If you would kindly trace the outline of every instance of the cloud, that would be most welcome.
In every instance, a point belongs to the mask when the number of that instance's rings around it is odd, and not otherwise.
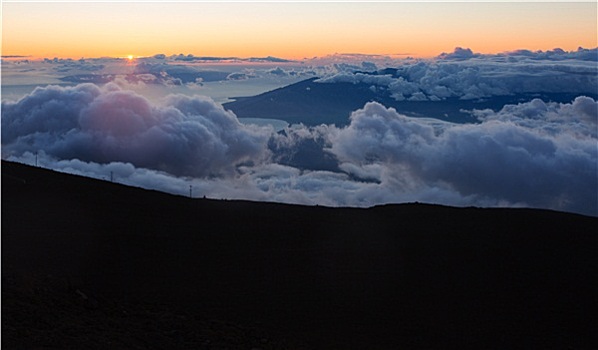
[[[240,60],[251,62],[266,62],[285,63],[294,62],[296,61],[270,56],[266,56],[268,57],[253,57],[246,59],[242,59]]]
[[[377,66],[385,66],[383,67],[395,66],[401,63],[408,54],[397,54],[381,55],[369,54],[347,53],[342,54],[336,53],[336,54],[319,57],[307,58],[302,61],[307,65],[318,66],[333,66],[336,64],[349,64],[367,71],[371,70],[373,64]]]
[[[276,68],[269,70],[268,71],[269,74],[280,76],[287,76],[288,74],[287,72],[279,67],[276,67]]]
[[[559,48],[553,50],[543,51],[518,50],[495,55],[495,57],[502,57],[500,56],[513,57],[522,59],[543,60],[549,60],[558,61],[574,59],[576,60],[591,61],[595,62],[598,61],[598,48],[590,49],[580,47],[575,51],[565,51]]]
[[[302,68],[297,70],[295,66],[293,69],[284,69],[280,67],[276,67],[269,69],[263,70],[259,70],[255,69],[251,72],[254,74],[262,72],[266,75],[270,75],[278,77],[292,77],[309,76],[313,76],[314,72],[310,69],[306,69]]]
[[[160,104],[152,104],[145,98],[133,92],[124,90],[114,84],[108,84],[103,88],[90,84],[83,84],[73,87],[51,86],[37,89],[18,102],[2,102],[2,155],[17,155],[42,149],[49,155],[62,159],[75,159],[100,163],[119,162],[128,162],[136,166],[165,171],[174,175],[203,177],[233,173],[237,164],[245,162],[258,162],[267,155],[265,144],[271,130],[241,125],[233,113],[225,110],[208,98],[199,96],[191,97],[176,95],[169,96]]]
[[[525,205],[580,212],[597,215],[598,161],[596,145],[596,102],[591,98],[579,97],[570,104],[546,104],[539,100],[512,106],[506,106],[502,111],[486,116],[481,124],[447,125],[441,130],[421,123],[416,119],[406,117],[377,103],[368,103],[363,109],[353,112],[349,126],[340,130],[332,139],[331,151],[344,164],[342,168],[362,178],[372,165],[383,167],[378,176],[381,183],[399,191],[411,192],[415,189],[438,188],[459,193],[463,197],[476,197],[484,201]]]
[[[1,55],[0,57],[4,59],[23,58],[31,57],[31,55]]]
[[[96,64],[82,58],[78,60],[74,60],[70,58],[64,59],[54,58],[52,59],[44,58],[43,62],[50,64],[57,64],[57,67],[53,68],[58,72],[67,72],[75,70],[78,71],[86,71],[91,72],[100,71],[105,68],[105,64]]]
[[[592,97],[578,96],[569,103],[556,103],[535,99],[529,102],[505,106],[500,110],[473,110],[478,123],[456,124],[423,118],[410,118],[380,104],[372,102],[353,112],[348,126],[323,125],[312,127],[293,125],[276,134],[272,129],[240,124],[235,115],[206,97],[172,95],[155,104],[112,83],[100,88],[92,83],[71,87],[50,86],[37,89],[19,101],[2,103],[2,158],[32,163],[35,152],[39,152],[40,164],[54,169],[107,179],[112,171],[118,182],[185,195],[192,184],[194,195],[215,198],[231,198],[339,206],[368,206],[385,203],[417,201],[457,205],[496,206],[529,206],[598,215],[598,154],[597,143],[598,105]]]
[[[596,101],[590,97],[584,96],[578,96],[569,104],[565,104],[550,102],[547,103],[540,99],[534,99],[529,102],[516,105],[505,105],[500,111],[496,112],[489,110],[475,110],[471,113],[483,122],[498,121],[513,123],[519,126],[540,131],[545,134],[553,136],[562,135],[569,135],[579,138],[597,138],[597,133],[598,107]]]
[[[598,83],[598,73],[596,63],[598,56],[597,50],[580,49],[576,52],[554,51],[533,53],[528,51],[493,55],[484,55],[473,53],[471,49],[456,48],[454,52],[449,54],[444,53],[434,60],[407,60],[390,69],[384,69],[377,72],[364,72],[355,66],[345,65],[329,71],[317,82],[327,83],[350,82],[356,84],[361,83],[370,85],[377,90],[384,91],[391,97],[398,101],[409,100],[421,101],[426,100],[435,101],[449,98],[476,99],[525,93],[558,93],[595,94]]]
[[[135,66],[134,72],[136,75],[141,74],[151,74],[157,77],[157,81],[167,85],[180,85],[188,83],[197,83],[197,79],[200,79],[205,82],[226,80],[226,79],[230,72],[215,71],[211,70],[201,70],[191,65],[173,64],[166,63],[161,60],[157,63],[152,63],[151,60],[143,60]]]
[[[330,139],[338,130],[335,126],[329,125],[323,125],[312,127],[306,127],[303,125],[291,125],[280,132],[272,135],[269,140],[268,147],[272,154],[271,160],[277,163],[305,170],[314,170],[339,171],[337,159],[324,149],[331,146]]]
[[[228,57],[208,56],[196,56],[192,54],[179,54],[168,57],[173,61],[196,62],[200,63],[207,62],[212,63],[221,62],[225,63],[236,62],[253,62],[280,63],[285,63],[294,62],[296,61],[284,59],[271,56],[263,57],[255,57],[245,58],[229,56]],[[155,57],[159,55],[153,56]]]
[[[443,59],[462,60],[469,59],[474,57],[478,57],[481,55],[477,54],[474,54],[471,49],[467,48],[456,47],[452,53],[443,53],[438,56],[439,59]]]
[[[248,73],[238,72],[232,72],[234,73],[230,73],[226,78],[226,80],[245,80],[249,79],[254,76],[253,75]]]
[[[474,58],[481,58],[488,60],[504,58],[508,58],[510,62],[513,62],[523,60],[542,60],[557,61],[572,60],[591,61],[595,62],[598,61],[598,48],[591,49],[587,49],[580,47],[575,51],[568,51],[558,48],[552,50],[542,51],[543,50],[534,51],[523,49],[499,53],[497,54],[486,54],[474,53],[471,49],[467,48],[456,47],[452,53],[443,53],[436,57],[437,59],[446,60],[464,60]]]

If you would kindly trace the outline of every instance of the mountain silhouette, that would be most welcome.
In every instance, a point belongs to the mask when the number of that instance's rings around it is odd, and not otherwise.
[[[286,349],[557,348],[597,348],[598,242],[596,218],[547,210],[459,208],[417,203],[378,206],[366,209],[292,205],[245,201],[189,198],[2,161],[2,347],[6,349],[38,348],[147,349]]]

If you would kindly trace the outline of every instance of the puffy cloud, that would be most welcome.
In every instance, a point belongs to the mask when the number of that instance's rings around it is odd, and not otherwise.
[[[580,47],[575,51],[568,52],[558,48],[553,50],[543,51],[518,50],[510,52],[494,55],[498,57],[503,56],[519,58],[523,58],[537,60],[550,60],[559,61],[573,59],[587,61],[598,61],[598,48],[590,49]]]
[[[500,111],[484,110],[471,111],[479,122],[470,124],[454,124],[431,119],[406,117],[378,103],[369,103],[351,114],[349,125],[342,128],[331,125],[312,127],[293,125],[276,134],[272,129],[241,125],[233,114],[206,97],[172,95],[158,103],[151,103],[143,97],[110,83],[101,88],[91,83],[76,86],[39,88],[19,101],[2,103],[2,157],[32,163],[35,152],[39,152],[41,165],[59,170],[107,179],[112,171],[118,182],[185,195],[192,184],[195,196],[260,200],[307,204],[363,206],[395,202],[421,201],[454,205],[499,206],[531,206],[598,215],[598,152],[597,145],[598,103],[591,97],[579,96],[570,103],[546,102],[540,99],[515,105],[506,105]],[[424,70],[411,72],[424,78]]]
[[[106,180],[113,177],[116,182],[149,189],[154,189],[184,196],[189,196],[189,185],[193,190],[193,196],[221,199],[242,199],[311,205],[315,204],[333,206],[360,206],[365,207],[377,204],[416,201],[436,202],[452,205],[497,205],[494,201],[485,202],[473,196],[463,196],[449,189],[431,186],[397,192],[396,188],[390,187],[387,183],[357,181],[350,175],[336,172],[300,170],[294,167],[273,163],[265,163],[253,166],[239,166],[240,172],[234,177],[218,177],[200,178],[178,177],[171,174],[151,169],[136,167],[130,163],[116,162],[104,163],[88,162],[75,159],[57,159],[41,151],[37,156],[29,151],[19,156],[8,156],[8,160],[33,164],[38,157],[40,166],[63,172],[76,174]]]
[[[374,162],[389,163],[399,163],[402,158],[411,156],[417,148],[430,142],[434,137],[434,128],[400,115],[392,108],[388,109],[379,103],[367,103],[363,109],[355,111],[350,117],[351,121],[349,126],[337,133],[332,142],[332,152],[342,160],[346,160],[363,164]]]
[[[22,137],[28,137],[43,133],[52,134],[66,133],[77,126],[80,111],[101,94],[100,88],[92,84],[82,84],[74,88],[64,88],[57,86],[49,86],[45,88],[38,87],[30,94],[16,103],[2,102],[2,143],[4,147],[15,142]]]
[[[374,86],[377,91],[386,91],[389,96],[399,101],[406,100],[420,101],[425,100],[442,100],[447,98],[478,99],[522,93],[558,93],[595,94],[598,83],[598,73],[596,63],[598,56],[597,50],[580,49],[576,52],[553,51],[524,54],[520,52],[495,55],[484,55],[473,53],[470,49],[456,48],[454,52],[449,54],[445,53],[433,60],[405,61],[390,69],[384,69],[377,72],[363,72],[359,67],[346,65],[327,72],[318,82],[327,83],[350,82],[356,84],[361,83]]]
[[[494,59],[501,58],[508,58],[511,63],[520,60],[541,60],[560,61],[567,60],[598,61],[598,48],[591,49],[587,49],[580,47],[575,51],[568,51],[558,48],[552,50],[542,51],[543,50],[534,51],[523,49],[495,54],[486,54],[474,53],[471,49],[467,48],[456,47],[452,53],[443,53],[438,56],[437,59],[454,60],[464,60],[474,58]]]
[[[281,76],[285,76],[289,74],[286,71],[279,67],[276,67],[276,68],[269,70],[268,73],[274,75]]]
[[[319,66],[331,66],[333,67],[338,64],[345,65],[348,63],[358,70],[361,69],[367,71],[375,70],[377,66],[383,66],[387,67],[399,64],[407,56],[406,54],[384,55],[358,54],[340,54],[336,54],[320,57],[306,58],[303,62],[308,65]]]
[[[53,69],[59,72],[80,71],[86,71],[91,72],[103,70],[105,68],[105,64],[98,64],[92,62],[101,60],[86,60],[82,58],[78,60],[74,60],[70,58],[64,59],[54,58],[52,59],[44,58],[43,62],[49,64],[58,65]]]
[[[73,87],[51,86],[37,89],[18,102],[2,102],[2,155],[16,155],[43,150],[49,155],[62,159],[76,159],[102,163],[117,162],[130,162],[136,166],[165,171],[180,176],[205,176],[232,173],[237,164],[250,161],[258,162],[268,154],[265,145],[271,130],[241,125],[233,113],[225,110],[208,98],[197,96],[193,97],[174,95],[167,97],[162,104],[155,105],[134,92],[122,90],[115,84],[108,84],[102,89],[92,84],[84,84]]]
[[[268,69],[263,72],[268,75],[272,75],[278,77],[293,77],[306,76],[310,76],[314,75],[314,72],[308,69],[284,69],[280,67],[275,67],[277,68]],[[255,73],[260,72],[257,70],[252,71]]]
[[[226,80],[246,80],[254,76],[251,74],[240,72],[232,72],[234,73],[230,73],[226,78]]]
[[[478,57],[481,55],[477,54],[474,54],[471,49],[467,48],[456,47],[452,53],[443,53],[438,56],[439,59],[445,59],[462,60],[469,59],[474,57]]]
[[[388,74],[382,75],[376,75],[360,73],[342,72],[344,73],[339,73],[332,76],[326,77],[316,80],[316,82],[325,83],[349,83],[356,84],[361,83],[380,86],[387,86],[394,82],[393,76]]]
[[[433,187],[456,192],[465,197],[476,197],[480,200],[501,203],[519,204],[579,212],[597,215],[598,161],[596,142],[596,102],[591,98],[579,97],[570,104],[547,104],[538,100],[514,106],[506,106],[501,112],[486,116],[481,124],[447,125],[440,131],[417,120],[403,116],[377,103],[370,103],[351,115],[351,124],[334,135],[330,150],[345,164],[341,167],[363,178],[373,164],[385,168],[378,171],[381,183],[395,189],[398,193]]]
[[[578,96],[569,104],[565,104],[550,102],[547,103],[540,99],[534,99],[529,102],[516,105],[505,105],[500,111],[496,112],[489,110],[475,110],[471,113],[483,122],[494,121],[500,121],[513,123],[526,128],[532,128],[537,131],[554,136],[559,135],[571,135],[575,137],[589,137],[596,138],[598,131],[596,127],[598,123],[598,103],[591,98],[586,96]]]
[[[449,129],[436,142],[432,144],[426,159],[420,159],[417,168],[419,178],[429,181],[442,181],[464,195],[478,195],[514,203],[525,203],[531,206],[596,213],[597,168],[596,139],[578,139],[559,135],[558,137],[544,135],[532,129],[517,126],[507,122],[490,122],[479,125],[468,125]]]
[[[201,70],[191,65],[171,64],[159,59],[157,63],[147,60],[143,60],[135,66],[134,72],[136,75],[141,74],[151,74],[157,77],[159,81],[165,84],[178,85],[185,83],[197,83],[198,78],[205,82],[212,81],[221,81],[226,79],[229,74],[228,72],[205,70]]]

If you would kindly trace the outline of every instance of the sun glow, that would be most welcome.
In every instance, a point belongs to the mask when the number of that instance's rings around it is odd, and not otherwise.
[[[131,1],[114,3],[96,2],[4,2],[2,8],[2,55],[30,55],[34,57],[120,57],[132,63],[139,58],[162,53],[168,55],[186,53],[205,56],[240,57],[273,56],[294,59],[348,52],[377,54],[406,53],[414,57],[433,57],[443,52],[450,52],[457,46],[471,49],[480,53],[495,53],[520,49],[549,50],[556,48],[567,50],[596,46],[596,2],[410,2],[267,2],[153,2],[147,3]],[[70,18],[57,24],[55,18]],[[126,16],[131,13],[137,13],[134,19]],[[137,55],[128,55],[132,49]],[[329,17],[334,12],[334,21]]]

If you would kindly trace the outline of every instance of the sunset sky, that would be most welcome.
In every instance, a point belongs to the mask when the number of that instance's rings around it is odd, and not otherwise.
[[[233,2],[219,3],[195,2],[172,3],[156,2],[106,2],[92,3],[70,2],[2,2],[2,55],[72,58],[112,56],[117,57],[154,55],[160,52],[169,55],[182,53],[203,56],[235,56],[239,57],[272,56],[295,59],[339,53],[402,54],[418,57],[428,57],[451,51],[457,46],[466,47],[481,53],[494,53],[520,49],[547,50],[559,47],[566,50],[575,50],[580,46],[593,49],[597,44],[597,2],[542,3],[538,2],[433,2],[393,2],[375,3],[369,2],[331,3],[308,2],[260,3]]]

